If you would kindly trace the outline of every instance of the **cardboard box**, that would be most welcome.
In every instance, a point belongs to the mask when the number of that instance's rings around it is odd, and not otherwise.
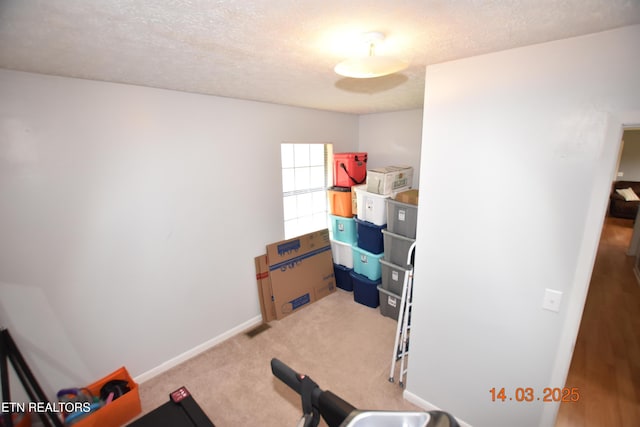
[[[275,310],[276,319],[281,319],[336,291],[330,239],[328,228],[295,238],[267,245],[267,256],[272,298]]]
[[[417,206],[418,202],[419,194],[418,189],[412,189],[397,193],[394,199],[399,202],[415,205]]]
[[[386,167],[374,169],[367,172],[367,186],[366,191],[373,193],[384,195],[390,195],[402,189],[409,189],[413,183],[413,168],[406,166],[388,166]]]
[[[87,387],[93,396],[100,396],[100,389],[108,382],[112,380],[124,380],[128,382],[130,390],[110,403],[96,410],[72,425],[75,427],[120,427],[137,416],[141,411],[141,404],[138,387],[138,384],[133,381],[125,367],[121,368],[88,386]]]
[[[268,266],[267,255],[264,254],[255,258],[256,277],[262,317],[265,323],[276,319],[275,306],[272,297],[271,283]]]

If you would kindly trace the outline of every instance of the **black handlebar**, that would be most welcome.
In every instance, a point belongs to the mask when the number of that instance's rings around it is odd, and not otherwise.
[[[279,379],[301,396],[303,412],[308,419],[308,423],[304,425],[317,426],[319,421],[319,415],[323,418],[329,427],[339,427],[342,423],[356,408],[336,395],[329,391],[322,391],[317,384],[307,376],[299,374],[278,359],[274,358],[271,361],[272,373]]]
[[[273,358],[271,361],[271,368],[274,375],[288,386],[299,394],[301,394],[301,380],[296,372],[277,358]]]
[[[350,414],[358,409],[331,392],[321,390],[317,384],[307,376],[299,374],[278,359],[272,358],[271,363],[272,373],[279,379],[302,397],[302,407],[305,421],[303,425],[307,427],[314,427],[318,425],[320,415],[330,427],[340,427]],[[453,416],[446,412],[440,411],[428,411],[431,418],[428,426],[437,426],[460,427]]]

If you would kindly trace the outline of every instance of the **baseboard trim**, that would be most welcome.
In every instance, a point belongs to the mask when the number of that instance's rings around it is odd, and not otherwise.
[[[413,404],[414,404],[427,411],[434,410],[440,410],[440,408],[421,398],[416,395],[405,389],[403,392],[403,398]]]
[[[189,350],[135,377],[134,380],[137,383],[142,383],[158,375],[163,373],[176,366],[208,350],[218,344],[234,336],[260,324],[263,322],[262,316],[258,315],[227,331]]]
[[[414,405],[418,406],[426,411],[430,411],[441,410],[440,408],[427,401],[412,393],[404,389],[403,394],[403,398]],[[472,427],[471,425],[456,417],[455,417],[457,421],[461,427]]]

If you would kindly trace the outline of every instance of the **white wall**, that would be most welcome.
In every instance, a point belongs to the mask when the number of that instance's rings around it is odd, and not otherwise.
[[[422,142],[422,125],[423,109],[418,109],[394,112],[370,114],[359,116],[359,151],[368,152],[368,169],[394,165],[405,165],[414,167],[414,176],[413,187],[418,188],[420,167],[420,149]]]
[[[504,388],[512,398],[517,387],[531,387],[540,398],[544,388],[564,386],[605,212],[610,182],[614,174],[623,123],[640,120],[640,49],[640,25],[607,32],[500,52],[427,67],[426,80],[418,226],[411,353],[406,397],[446,409],[475,427],[501,425],[552,426],[558,405],[550,403],[491,402],[490,388]],[[545,287],[564,292],[559,314],[541,308]],[[586,404],[598,405],[590,396],[582,396]]]
[[[358,140],[358,116],[123,85],[55,77],[0,70],[0,313],[0,325],[9,328],[48,394],[64,387],[87,384],[124,364],[135,377],[155,369],[236,329],[260,320],[253,257],[264,252],[265,245],[283,238],[280,161],[280,142],[333,142],[336,151],[356,151]]]

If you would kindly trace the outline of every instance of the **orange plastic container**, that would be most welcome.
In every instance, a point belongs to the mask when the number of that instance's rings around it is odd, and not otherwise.
[[[22,418],[22,420],[17,423],[14,422],[14,426],[17,427],[30,427],[32,426],[31,417],[29,413],[26,413]]]
[[[24,412],[26,413],[15,414],[17,413],[12,414],[12,422],[14,427],[30,427],[32,426],[30,413],[28,412]],[[0,417],[0,425],[4,425],[3,420],[4,422],[4,418]]]
[[[353,217],[352,204],[352,196],[350,187],[333,187],[327,190],[331,214],[336,216],[349,217]]]
[[[130,390],[110,403],[96,410],[72,425],[75,427],[119,427],[125,424],[141,413],[141,405],[138,386],[130,376],[125,367],[122,367],[109,375],[93,383],[87,387],[94,396],[99,396],[103,385],[112,380],[127,380]]]

